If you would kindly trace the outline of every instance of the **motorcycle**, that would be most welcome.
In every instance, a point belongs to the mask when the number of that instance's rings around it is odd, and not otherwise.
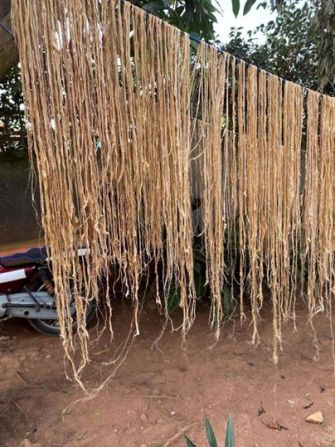
[[[49,266],[46,249],[45,247],[34,247],[22,253],[17,253],[10,256],[0,257],[0,323],[6,320],[14,317],[25,318],[32,327],[37,331],[43,334],[58,336],[60,331],[56,306],[53,281],[52,272]],[[87,305],[86,320],[88,324],[93,318],[96,312],[95,300],[91,300]],[[76,327],[74,299],[70,306],[73,322],[73,329]],[[86,253],[86,249],[82,248],[77,250],[79,258],[83,260]],[[69,292],[69,299],[71,299],[71,292]]]

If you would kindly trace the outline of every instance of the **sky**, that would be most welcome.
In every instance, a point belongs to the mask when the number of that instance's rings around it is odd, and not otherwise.
[[[266,23],[275,17],[276,13],[271,14],[270,10],[261,8],[256,9],[256,5],[251,9],[247,15],[243,16],[243,8],[245,1],[241,0],[241,8],[242,10],[236,19],[232,11],[231,0],[218,0],[218,1],[224,14],[218,15],[217,14],[218,22],[215,27],[215,32],[219,35],[219,39],[224,43],[228,41],[228,37],[229,31],[231,27],[244,27],[244,33],[246,36],[246,31],[256,28],[259,24]]]

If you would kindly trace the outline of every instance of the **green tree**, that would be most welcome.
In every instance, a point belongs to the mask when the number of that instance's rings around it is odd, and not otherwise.
[[[305,8],[308,9],[308,38],[313,40],[313,45],[315,45],[315,51],[318,56],[318,65],[315,71],[318,77],[318,81],[315,88],[322,92],[327,93],[334,91],[335,87],[335,0],[310,0],[305,3]],[[287,15],[287,13],[294,5],[296,13],[294,19],[300,23],[299,11],[306,15],[306,11],[302,11],[301,4],[301,0],[291,1],[293,0],[246,0],[243,10],[243,14],[247,14],[253,7],[269,7],[278,11],[279,15]],[[240,11],[241,7],[240,0],[232,0],[233,8],[236,16]],[[282,37],[286,35],[280,27],[280,21],[276,21]],[[287,16],[282,23],[287,23]],[[289,25],[292,32],[294,26]],[[307,44],[305,48],[309,49]]]
[[[0,153],[9,153],[21,156],[27,145],[27,140],[24,118],[24,113],[22,89],[21,83],[20,70],[18,66],[14,66],[10,71],[0,85]]]
[[[180,29],[199,38],[202,38],[210,43],[215,40],[214,24],[217,22],[217,15],[220,11],[219,2],[215,0],[156,0],[152,1],[144,0],[130,0],[133,4],[142,8],[148,12],[157,16],[163,20]]]
[[[330,90],[335,91],[335,2],[332,0],[316,0],[316,12],[313,25],[315,34],[318,38],[318,52],[320,56],[319,77],[319,89],[326,92]]]
[[[325,57],[319,50],[319,38],[315,31],[315,18],[317,11],[316,5],[307,0],[304,4],[296,0],[286,0],[275,19],[252,30],[248,31],[246,39],[241,28],[232,28],[230,35],[230,41],[224,47],[227,51],[244,60],[281,77],[316,90],[320,88],[322,77],[320,66],[325,62]],[[335,94],[334,85],[330,82],[324,82],[322,90],[329,94]]]

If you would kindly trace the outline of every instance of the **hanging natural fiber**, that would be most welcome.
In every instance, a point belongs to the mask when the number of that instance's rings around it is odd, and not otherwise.
[[[284,322],[295,319],[297,301],[307,302],[308,318],[312,326],[314,314],[326,310],[330,316],[334,289],[335,100],[273,76],[202,43],[194,55],[187,35],[126,2],[111,0],[12,0],[13,20],[20,54],[31,160],[36,169],[41,197],[42,220],[46,242],[52,261],[61,331],[66,356],[77,381],[89,358],[89,334],[84,320],[88,301],[99,296],[100,278],[108,279],[102,299],[106,309],[106,320],[112,334],[112,309],[108,296],[113,284],[108,280],[111,267],[117,265],[125,296],[133,300],[135,329],[139,332],[139,283],[150,262],[164,274],[157,286],[157,306],[168,317],[168,298],[171,285],[178,288],[183,316],[181,328],[184,337],[196,316],[196,294],[192,243],[195,236],[201,237],[206,263],[206,274],[211,296],[210,323],[218,337],[225,316],[222,294],[228,287],[233,299],[239,301],[241,321],[250,317],[253,325],[252,341],[260,342],[258,327],[262,305],[266,299],[272,301],[274,361],[278,360]],[[76,335],[71,332],[73,309],[69,295],[74,298],[77,322]],[[84,266],[80,262],[75,248],[88,247]],[[200,204],[198,218],[192,210],[194,199]]]

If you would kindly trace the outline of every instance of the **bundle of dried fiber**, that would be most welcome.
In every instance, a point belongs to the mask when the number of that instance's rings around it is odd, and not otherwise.
[[[281,346],[283,323],[292,318],[294,326],[297,298],[307,296],[309,322],[317,312],[327,310],[330,316],[334,285],[334,226],[335,100],[310,91],[296,85],[273,76],[202,43],[194,55],[187,35],[126,2],[89,0],[14,0],[13,18],[21,59],[26,114],[29,127],[31,161],[35,164],[41,195],[42,221],[48,249],[52,259],[59,316],[65,353],[77,382],[89,359],[89,334],[84,320],[87,303],[98,294],[100,277],[106,277],[106,325],[112,333],[112,308],[107,294],[113,285],[108,283],[110,267],[117,262],[125,294],[133,300],[135,333],[139,332],[139,283],[150,262],[163,267],[162,283],[157,286],[157,304],[168,320],[168,297],[171,284],[177,284],[183,316],[181,327],[184,338],[195,319],[196,299],[192,242],[196,235],[202,238],[206,263],[206,274],[211,296],[210,322],[218,338],[225,314],[221,292],[227,285],[240,301],[240,316],[243,321],[250,313],[253,324],[253,343],[259,343],[258,321],[264,300],[268,293],[273,306],[274,361],[278,361],[278,350]],[[199,226],[194,224],[192,214],[192,193],[201,205]],[[83,265],[75,249],[78,245],[88,247]],[[77,320],[76,335],[71,331],[74,306]]]

